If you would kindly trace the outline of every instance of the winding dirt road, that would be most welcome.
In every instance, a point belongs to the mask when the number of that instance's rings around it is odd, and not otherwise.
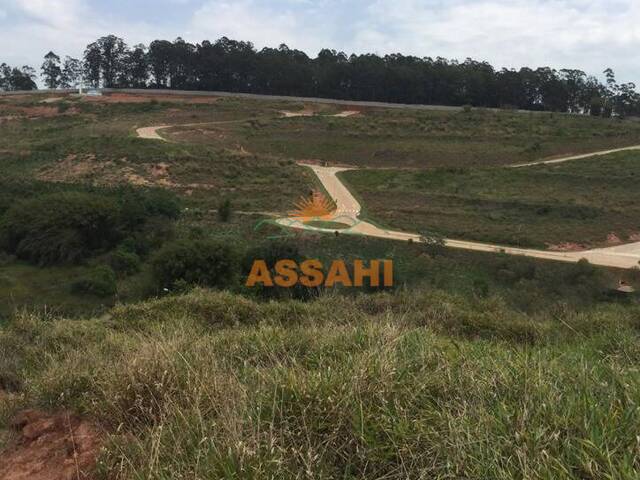
[[[556,164],[571,161],[612,154],[627,151],[635,151],[640,150],[640,146],[632,146],[621,148],[608,150],[584,154],[553,159],[539,161],[527,163],[511,165],[508,167],[513,168],[518,168],[542,165]]]
[[[594,249],[577,252],[559,252],[511,247],[463,240],[443,239],[446,247],[476,251],[517,255],[542,259],[574,263],[584,259],[595,265],[626,269],[640,267],[640,242],[606,248]],[[338,173],[354,169],[339,167],[324,167],[315,165],[299,164],[312,169],[328,193],[333,199],[337,207],[330,218],[337,222],[350,224],[350,228],[340,231],[341,234],[359,235],[401,241],[422,241],[422,236],[418,234],[384,229],[373,224],[359,219],[361,212],[361,205],[338,177]],[[547,164],[552,164],[632,150],[640,150],[640,146],[629,147],[530,163],[509,166],[515,168]],[[139,137],[149,139],[167,141],[157,133],[165,128],[234,123],[244,122],[245,120],[176,125],[166,125],[138,128],[136,131]],[[278,224],[292,228],[326,232],[334,232],[330,229],[325,229],[304,225],[298,218],[286,217],[275,220]]]
[[[242,119],[240,120],[219,121],[207,122],[191,123],[187,124],[165,125],[142,127],[136,129],[136,135],[140,138],[153,140],[168,141],[168,140],[160,135],[158,131],[170,128],[185,127],[194,127],[208,125],[219,125],[241,123],[251,119]]]
[[[595,265],[627,269],[640,266],[640,242],[608,248],[595,249],[578,252],[559,252],[511,247],[477,242],[449,239],[443,239],[446,247],[484,252],[499,253],[574,263],[584,259]],[[349,229],[339,231],[343,234],[360,235],[393,240],[421,242],[422,238],[419,234],[384,229],[358,218],[361,212],[361,207],[359,203],[338,177],[337,174],[352,169],[337,167],[325,167],[313,165],[300,164],[312,169],[328,193],[336,203],[337,207],[330,220],[352,225]],[[333,231],[304,225],[297,218],[283,218],[276,221],[281,225],[295,228],[322,231]]]

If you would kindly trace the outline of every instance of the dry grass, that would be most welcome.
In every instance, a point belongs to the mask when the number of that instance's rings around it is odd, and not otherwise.
[[[62,321],[48,322],[24,315],[1,333],[3,372],[13,372],[24,405],[64,406],[98,419],[112,437],[100,464],[102,476],[113,478],[513,478],[633,478],[639,465],[636,434],[640,421],[635,400],[640,393],[640,382],[634,367],[640,356],[637,344],[638,308],[605,307],[582,315],[559,309],[554,318],[522,315],[508,308],[497,298],[472,303],[446,295],[381,295],[357,299],[326,298],[310,303],[289,302],[258,304],[231,295],[197,291],[189,295],[115,309],[110,320]]]

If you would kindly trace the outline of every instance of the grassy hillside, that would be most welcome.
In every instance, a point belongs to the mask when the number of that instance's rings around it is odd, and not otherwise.
[[[348,298],[331,296],[308,303],[293,302],[257,303],[232,295],[199,290],[187,295],[113,309],[109,318],[68,321],[21,315],[0,332],[0,384],[12,393],[0,395],[0,421],[4,426],[14,410],[27,406],[70,409],[98,422],[108,439],[99,464],[100,478],[484,478],[635,478],[639,463],[636,437],[640,422],[637,400],[640,396],[638,325],[639,306],[607,305],[580,314],[557,303],[552,314],[524,314],[508,307],[498,296],[474,301],[435,290]]]
[[[362,199],[370,216],[386,225],[409,231],[436,231],[448,237],[544,248],[553,244],[573,243],[579,246],[605,246],[608,234],[615,233],[623,242],[640,233],[640,209],[633,199],[640,172],[640,153],[626,152],[572,162],[516,169],[500,168],[443,168],[426,171],[378,170],[347,171],[341,175]]]
[[[118,196],[122,187],[137,192],[170,191],[182,209],[176,218],[149,221],[143,231],[115,232],[119,243],[96,250],[76,264],[40,265],[11,250],[0,255],[0,320],[25,307],[73,315],[99,313],[117,302],[137,301],[163,292],[152,271],[151,260],[165,243],[192,239],[221,241],[243,252],[262,244],[267,236],[293,235],[260,223],[274,215],[284,215],[318,183],[310,170],[296,165],[297,160],[315,159],[396,170],[349,172],[345,177],[355,188],[369,215],[387,225],[408,230],[436,231],[458,237],[544,247],[549,242],[601,243],[613,231],[623,239],[638,231],[637,212],[629,198],[635,190],[636,157],[618,156],[615,169],[580,161],[587,170],[578,172],[572,165],[508,171],[496,166],[549,156],[640,143],[640,125],[634,122],[548,114],[519,114],[509,111],[429,112],[370,109],[349,118],[331,117],[342,109],[336,106],[230,99],[114,95],[95,98],[66,96],[27,95],[0,99],[0,165],[4,176],[0,183],[0,221],[13,206],[49,195],[82,192],[97,198]],[[367,239],[336,239],[314,234],[292,239],[302,255],[315,258],[394,258],[399,286],[432,285],[451,291],[504,291],[511,273],[528,281],[535,277],[515,259],[460,252],[427,252],[413,246]],[[583,293],[543,279],[572,276],[570,266],[547,267],[534,261],[538,285],[550,284],[553,288],[536,287],[521,305],[539,305],[545,296],[576,298]],[[116,273],[115,289],[103,289],[101,297],[88,282],[105,266],[118,271],[123,260],[134,264]],[[147,125],[197,124],[162,131],[171,142],[136,139],[135,129]],[[619,272],[606,272],[604,281],[583,295],[590,301],[618,281]],[[216,211],[226,200],[231,203],[232,218],[222,221]],[[315,111],[312,117],[282,118],[281,111]],[[212,125],[205,122],[237,122]]]
[[[640,144],[640,124],[612,119],[603,119],[568,115],[475,110],[471,112],[407,111],[367,109],[360,116],[337,118],[321,115],[310,118],[273,119],[264,121],[256,129],[237,124],[210,130],[205,126],[200,134],[191,134],[187,138],[194,142],[225,144],[239,142],[249,151],[297,159],[318,159],[335,163],[375,168],[396,168],[427,169],[443,167],[483,167],[519,163],[554,156],[603,150],[610,146],[620,147]],[[221,130],[226,133],[221,139],[213,134]]]

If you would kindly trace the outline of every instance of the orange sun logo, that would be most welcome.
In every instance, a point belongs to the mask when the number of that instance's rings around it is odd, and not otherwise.
[[[310,197],[302,197],[295,205],[296,209],[290,213],[290,216],[304,220],[317,219],[328,219],[332,217],[332,213],[334,210],[334,205],[325,195],[317,191],[313,191]]]

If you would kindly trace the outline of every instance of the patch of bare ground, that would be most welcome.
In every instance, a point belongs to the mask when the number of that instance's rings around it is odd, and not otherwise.
[[[622,244],[623,242],[622,241],[616,233],[611,233],[607,235],[607,239],[606,241],[607,245],[613,246]]]
[[[40,103],[50,104],[51,103],[56,103],[65,99],[62,97],[50,97],[40,101]]]
[[[51,414],[35,410],[25,410],[17,415],[11,422],[11,427],[18,437],[0,455],[0,480],[64,480],[91,479],[96,463],[97,457],[103,444],[103,436],[97,426],[90,422],[67,412]]]
[[[7,122],[21,118],[19,115],[8,115],[4,116],[0,116],[0,125]]]
[[[36,176],[39,180],[68,183],[89,183],[95,185],[111,185],[128,184],[146,187],[160,187],[174,189],[215,189],[217,185],[196,183],[182,184],[172,179],[169,164],[163,162],[155,164],[150,164],[135,166],[128,162],[126,158],[103,161],[97,159],[95,155],[91,154],[79,155],[71,154],[52,165],[48,165],[40,170]]]
[[[49,118],[60,116],[66,116],[75,115],[80,112],[74,107],[69,108],[61,112],[58,107],[48,106],[32,106],[28,107],[16,106],[11,106],[5,109],[10,114],[0,117],[0,123],[8,121],[21,119],[24,118],[30,119]]]
[[[552,245],[547,246],[549,251],[564,252],[572,252],[583,251],[588,249],[587,245],[569,242],[566,242],[558,244]]]
[[[284,118],[307,117],[311,117],[315,115],[320,115],[322,112],[306,107],[305,109],[297,111],[280,111]],[[332,117],[345,118],[358,115],[362,112],[358,110],[345,110],[338,113],[331,115],[326,115]]]

